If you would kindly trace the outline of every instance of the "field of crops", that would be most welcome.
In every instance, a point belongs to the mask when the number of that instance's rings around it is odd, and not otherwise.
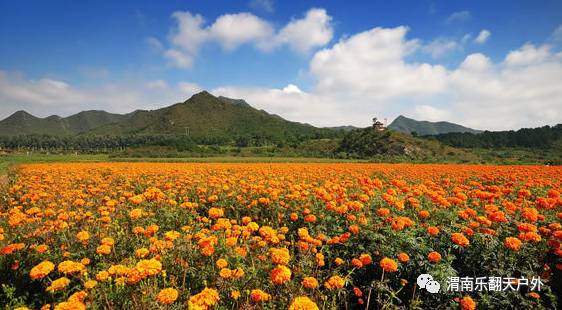
[[[53,163],[21,165],[0,203],[0,308],[59,309],[307,309],[456,308],[469,309],[546,308],[561,307],[557,297],[562,291],[562,228],[562,167],[307,163],[237,163]],[[496,291],[450,289],[450,277],[508,277],[515,288]],[[415,284],[419,274],[429,274],[441,285],[440,293],[431,293]],[[543,283],[539,290],[521,284],[523,278],[537,278]]]

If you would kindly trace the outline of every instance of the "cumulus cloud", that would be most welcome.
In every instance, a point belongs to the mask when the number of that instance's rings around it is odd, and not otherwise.
[[[478,44],[482,44],[486,42],[489,38],[491,36],[491,32],[485,29],[484,29],[480,31],[479,35],[475,38],[474,42]]]
[[[443,38],[439,38],[432,41],[428,44],[423,47],[423,51],[429,54],[434,58],[439,58],[447,54],[460,48],[462,46],[454,40],[447,39]]]
[[[464,22],[469,21],[472,17],[471,13],[467,10],[463,10],[461,11],[453,12],[446,20],[447,23],[462,22]]]
[[[293,20],[281,29],[274,40],[274,45],[281,45],[285,44],[294,50],[303,53],[307,52],[312,49],[323,46],[330,42],[333,36],[333,31],[331,23],[332,18],[327,13],[325,9],[311,9],[306,14],[304,18]]]
[[[321,47],[329,43],[333,36],[333,31],[331,23],[331,18],[324,9],[310,9],[301,19],[294,19],[277,31],[271,23],[248,12],[221,15],[211,24],[206,26],[204,19],[201,15],[178,11],[173,13],[174,25],[170,33],[170,40],[171,46],[163,55],[170,60],[172,64],[180,68],[190,68],[202,45],[209,42],[214,42],[219,44],[227,51],[233,50],[244,44],[250,44],[255,46],[260,50],[266,51],[283,46],[287,46],[298,52],[305,53],[313,49]]]
[[[252,89],[232,87],[216,88],[216,93],[242,98],[247,98],[249,102],[267,110],[298,121],[307,121],[319,126],[331,126],[347,124],[367,126],[372,117],[394,117],[402,113],[423,120],[448,120],[479,129],[502,130],[555,124],[562,121],[562,68],[562,55],[553,53],[548,45],[535,46],[528,44],[508,53],[503,61],[494,63],[485,55],[479,53],[468,55],[461,64],[454,68],[447,69],[443,66],[405,61],[406,57],[420,48],[419,40],[407,39],[407,27],[375,28],[341,40],[332,46],[319,51],[313,56],[309,70],[315,81],[311,90],[297,93],[286,92],[289,86],[282,89]]]

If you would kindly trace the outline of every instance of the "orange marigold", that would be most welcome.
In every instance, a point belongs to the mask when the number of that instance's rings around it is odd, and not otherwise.
[[[345,279],[337,275],[333,275],[335,276],[330,277],[324,284],[325,287],[329,289],[336,289],[343,288],[345,284]]]
[[[380,261],[379,266],[386,272],[395,272],[398,270],[398,266],[397,262],[392,259],[385,257]]]
[[[465,296],[461,299],[460,304],[461,309],[466,310],[472,310],[476,309],[476,304],[473,299],[469,296]]]
[[[452,242],[460,246],[464,247],[468,246],[470,242],[469,241],[462,233],[453,233],[451,236],[451,238]]]
[[[178,296],[178,292],[176,289],[172,288],[165,288],[160,291],[157,296],[157,299],[160,304],[168,305],[173,303],[177,300]]]
[[[518,251],[520,249],[522,242],[518,238],[514,237],[506,237],[504,243],[505,247],[509,249],[514,251]]]
[[[428,260],[433,263],[438,263],[441,259],[442,258],[440,253],[433,251],[428,254]]]
[[[319,284],[316,278],[312,277],[305,277],[302,282],[303,287],[310,289],[314,289],[318,287]]]
[[[315,302],[309,298],[304,296],[299,296],[301,297],[296,297],[292,302],[289,307],[289,310],[317,310],[319,309]]]
[[[281,265],[276,266],[271,272],[271,279],[274,284],[279,285],[283,284],[289,281],[292,275],[291,271],[288,267]]]
[[[206,288],[199,293],[190,297],[188,301],[188,309],[202,309],[206,310],[217,304],[220,298],[218,291],[214,289],[210,288]]]
[[[43,261],[31,269],[30,274],[30,278],[33,280],[41,279],[45,277],[51,272],[53,271],[55,266],[52,262],[48,261]]]

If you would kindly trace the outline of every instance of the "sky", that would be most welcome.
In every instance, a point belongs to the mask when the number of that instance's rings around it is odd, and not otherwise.
[[[504,130],[562,123],[562,1],[337,1],[280,1],[276,0],[212,1],[208,0],[128,1],[0,0],[0,120],[21,109],[42,118],[54,114],[66,116],[85,110],[104,110],[116,113],[126,113],[138,109],[155,109],[184,101],[201,90],[207,90],[213,94],[244,99],[251,105],[291,120],[308,123],[316,126],[369,125],[373,116],[390,121],[400,114],[421,120],[454,122],[477,129]]]

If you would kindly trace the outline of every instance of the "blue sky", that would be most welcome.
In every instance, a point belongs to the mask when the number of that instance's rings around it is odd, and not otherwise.
[[[549,88],[534,81],[541,77],[553,83],[562,78],[560,50],[562,35],[562,1],[435,1],[276,1],[272,0],[220,1],[18,1],[0,0],[0,107],[0,119],[22,108],[41,117],[51,114],[67,115],[86,109],[105,109],[116,113],[138,108],[151,109],[182,101],[198,89],[208,89],[214,93],[246,98],[250,104],[292,119],[318,125],[369,124],[368,114],[391,119],[399,114],[430,120],[443,118],[482,128],[501,129],[561,122],[562,102],[554,84]],[[483,102],[498,104],[497,112],[510,119],[491,125],[486,114],[472,112],[486,106]],[[482,55],[487,65],[477,76],[462,65],[470,55]],[[212,27],[229,14],[236,21],[229,27]],[[492,84],[473,85],[482,78],[497,82],[497,90],[486,89]],[[516,65],[507,61],[508,54],[518,51]],[[522,81],[515,77],[526,73],[535,74],[535,78]],[[195,29],[180,25],[198,19],[199,23]],[[513,91],[522,87],[530,89],[531,95]],[[482,90],[481,94],[468,94],[470,87]],[[195,44],[193,31],[204,37]],[[417,83],[428,85],[423,89],[409,86]],[[333,47],[342,42],[342,55]],[[393,50],[402,50],[397,57],[391,56]],[[340,69],[343,64],[358,71]],[[326,51],[325,59],[320,59],[322,49]],[[246,37],[240,37],[241,33],[253,33]],[[378,70],[386,74],[382,75],[371,73]],[[389,44],[383,37],[393,38]]]

